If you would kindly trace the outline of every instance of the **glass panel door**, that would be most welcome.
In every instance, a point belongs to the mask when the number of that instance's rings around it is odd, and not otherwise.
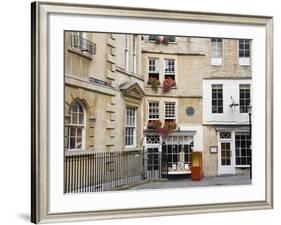
[[[234,158],[234,154],[232,141],[220,141],[219,144],[218,164],[218,173],[219,175],[224,174],[235,174]]]

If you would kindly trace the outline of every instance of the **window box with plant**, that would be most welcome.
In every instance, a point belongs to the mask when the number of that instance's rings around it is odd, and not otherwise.
[[[155,130],[159,128],[161,128],[162,124],[163,123],[159,120],[150,120],[148,123],[147,128],[150,129]]]
[[[162,122],[159,120],[153,120],[148,122],[147,128],[154,131],[157,134],[161,136],[166,136],[173,132],[177,127],[177,125],[175,121],[173,120],[166,120],[162,128]]]
[[[150,78],[149,79],[147,83],[149,85],[151,85],[152,89],[156,91],[157,91],[157,90],[161,83],[160,82],[157,78],[152,77]]]
[[[165,91],[165,92],[170,90],[172,87],[176,85],[176,83],[171,77],[167,77],[169,78],[164,79],[163,84],[163,91]]]

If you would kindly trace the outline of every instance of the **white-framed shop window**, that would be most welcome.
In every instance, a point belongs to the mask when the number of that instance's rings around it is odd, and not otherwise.
[[[136,109],[131,107],[126,107],[126,112],[125,129],[125,146],[128,147],[135,147],[136,145]]]
[[[250,65],[250,40],[242,39],[240,40],[239,41],[239,65],[246,66]]]
[[[85,111],[82,105],[78,101],[74,101],[71,105],[70,110],[70,122],[68,126],[68,141],[67,139],[68,146],[68,150],[85,150]]]
[[[236,167],[249,167],[251,158],[251,140],[250,133],[248,132],[235,132],[235,157]]]
[[[211,38],[211,65],[222,65],[223,52],[222,43],[222,39],[220,38]]]
[[[157,101],[149,101],[148,110],[148,119],[151,120],[159,120],[160,116],[159,111],[159,102]]]

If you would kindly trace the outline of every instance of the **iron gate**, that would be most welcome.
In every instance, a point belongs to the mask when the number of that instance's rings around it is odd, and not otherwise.
[[[167,177],[168,171],[167,157],[159,151],[158,147],[150,147],[146,149],[146,153],[144,158],[145,160],[145,167],[146,169],[145,174],[147,179],[158,179],[162,178]]]

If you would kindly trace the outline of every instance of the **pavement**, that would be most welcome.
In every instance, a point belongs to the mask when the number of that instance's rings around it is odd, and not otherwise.
[[[170,180],[166,179],[152,180],[148,180],[145,182],[140,183],[130,187],[127,187],[126,190],[132,190],[153,189],[175,188],[199,187],[216,186],[238,185],[247,185],[251,184],[251,181],[249,175],[231,175],[227,176],[224,176],[206,177],[199,181],[193,181],[190,179],[176,179]]]

